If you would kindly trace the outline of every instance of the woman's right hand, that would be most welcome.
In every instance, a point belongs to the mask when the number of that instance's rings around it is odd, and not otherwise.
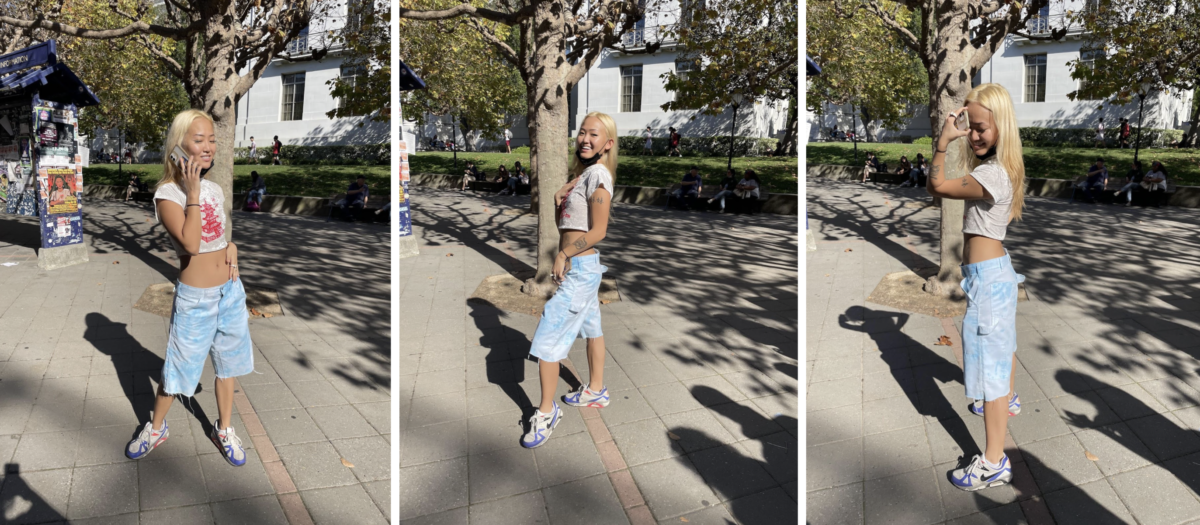
[[[565,184],[555,195],[555,202],[556,206],[561,206],[566,197],[573,189],[581,179],[578,177],[573,180]]]
[[[949,143],[958,138],[968,136],[969,130],[960,130],[956,125],[956,120],[959,115],[967,111],[967,107],[963,107],[949,114],[946,119],[939,139],[942,147],[937,149],[944,149]]]
[[[201,180],[200,175],[201,169],[199,163],[187,161],[180,159],[181,177],[181,181],[188,198],[188,203],[198,203],[201,186]]]

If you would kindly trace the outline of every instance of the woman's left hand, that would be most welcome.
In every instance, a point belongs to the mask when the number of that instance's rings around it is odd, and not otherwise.
[[[229,279],[230,279],[236,282],[239,276],[237,260],[237,249],[236,245],[229,242],[226,251],[226,262],[229,266]]]
[[[566,257],[564,252],[560,251],[556,257],[553,269],[553,278],[556,283],[557,284],[561,285],[565,279],[566,274],[570,271],[570,261]]]

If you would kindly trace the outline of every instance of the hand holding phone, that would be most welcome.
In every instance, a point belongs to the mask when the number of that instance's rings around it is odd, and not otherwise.
[[[955,121],[955,126],[958,130],[962,131],[966,131],[969,127],[969,121],[966,109],[961,109],[957,115]]]

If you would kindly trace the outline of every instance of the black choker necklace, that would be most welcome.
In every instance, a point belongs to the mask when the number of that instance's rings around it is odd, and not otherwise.
[[[995,156],[996,152],[996,146],[992,146],[984,155],[976,155],[977,159],[982,160],[980,161],[985,161]]]
[[[575,154],[580,163],[585,167],[590,167],[598,162],[603,153],[599,153],[590,158],[584,157],[580,149],[576,149]]]

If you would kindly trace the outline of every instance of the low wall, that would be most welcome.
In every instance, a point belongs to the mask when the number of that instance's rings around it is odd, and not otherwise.
[[[1057,179],[1029,178],[1026,182],[1026,196],[1061,198],[1071,198],[1073,180]],[[828,165],[809,165],[807,172],[809,178],[822,178],[841,181],[862,181],[862,168],[856,168],[852,166]],[[1200,208],[1200,186],[1177,186],[1175,191],[1168,200],[1168,205],[1173,206],[1193,208]]]
[[[613,191],[613,198],[614,202],[659,206],[666,205],[667,188],[616,185]],[[798,215],[798,198],[797,194],[769,193],[766,200],[763,204],[762,212],[786,215]],[[411,183],[416,186],[438,189],[459,189],[462,185],[462,176],[439,174],[413,174],[410,178]]]
[[[264,195],[260,208],[262,212],[312,216],[319,216],[328,215],[330,203],[328,198],[276,195]],[[84,197],[92,199],[124,200],[126,187],[111,185],[85,185]],[[379,196],[371,195],[368,200],[368,208],[380,208],[390,200],[389,196]],[[153,198],[153,192],[139,192],[134,195],[135,200],[147,201]],[[232,196],[234,203],[245,203],[246,193],[239,193]],[[233,210],[241,210],[241,205],[234,205]]]

